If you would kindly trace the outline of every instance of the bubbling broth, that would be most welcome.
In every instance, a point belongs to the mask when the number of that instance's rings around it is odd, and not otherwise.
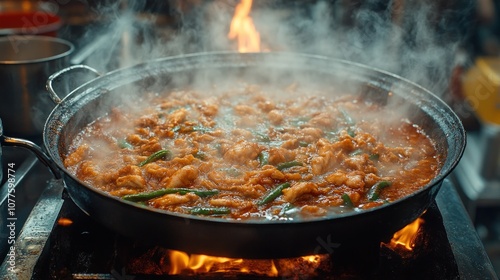
[[[112,107],[109,112],[86,126],[74,139],[64,158],[66,168],[84,183],[125,200],[173,212],[237,220],[261,219],[266,220],[290,220],[299,218],[322,217],[352,211],[361,211],[398,200],[424,187],[437,175],[443,160],[436,150],[435,144],[418,125],[382,105],[357,95],[300,90],[295,84],[278,92],[254,85],[246,85],[227,90],[173,90],[162,93],[147,93],[140,103]]]

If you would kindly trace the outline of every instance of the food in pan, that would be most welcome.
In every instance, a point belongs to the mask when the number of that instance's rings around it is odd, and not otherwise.
[[[361,211],[400,199],[422,188],[438,174],[443,160],[436,150],[435,145],[422,128],[401,115],[376,102],[351,94],[332,95],[315,92],[306,93],[290,88],[283,94],[251,85],[212,94],[204,94],[195,90],[179,90],[161,94],[148,94],[144,99],[132,102],[134,106],[117,106],[104,116],[87,125],[71,144],[67,155],[63,155],[66,168],[82,182],[125,200],[146,206],[179,213],[246,220],[251,219],[284,220],[327,216],[350,211]]]

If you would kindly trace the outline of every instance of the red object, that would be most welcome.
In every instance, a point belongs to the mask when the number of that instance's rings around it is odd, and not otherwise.
[[[19,35],[24,34],[37,35],[56,36],[57,34],[57,30],[62,26],[61,18],[54,14],[43,11],[27,11],[25,12],[22,11],[18,12],[10,12],[0,13],[0,35]]]

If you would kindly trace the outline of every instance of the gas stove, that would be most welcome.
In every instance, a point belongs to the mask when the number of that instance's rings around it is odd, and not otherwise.
[[[275,260],[284,275],[259,274],[259,269],[245,273],[228,269],[194,274],[190,271],[172,275],[171,263],[167,258],[171,250],[136,240],[131,240],[103,227],[85,214],[74,204],[65,191],[63,181],[52,179],[51,173],[31,155],[18,148],[4,147],[3,154],[4,165],[8,168],[10,162],[15,172],[15,181],[9,185],[8,176],[4,178],[5,182],[0,190],[2,195],[0,208],[2,215],[0,233],[3,237],[0,251],[3,261],[0,272],[7,279],[202,279],[299,279],[497,279],[491,263],[451,180],[445,179],[435,201],[422,217],[424,222],[420,229],[412,251],[395,250],[382,243],[365,245],[362,262],[359,255],[351,255],[342,250],[333,249],[330,255],[321,256],[321,264],[312,272],[302,265],[286,266],[287,260]],[[245,260],[255,266],[262,266],[259,260]],[[9,201],[8,195],[14,187],[16,196]],[[12,216],[9,211],[14,211]]]

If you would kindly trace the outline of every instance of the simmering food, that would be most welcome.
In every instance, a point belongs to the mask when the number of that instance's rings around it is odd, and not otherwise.
[[[286,95],[277,95],[255,86],[248,86],[217,94],[203,95],[194,90],[174,91],[167,94],[153,94],[132,106],[119,106],[87,126],[74,140],[63,162],[71,173],[89,185],[125,200],[164,210],[195,215],[208,215],[232,219],[264,219],[273,220],[323,216],[375,207],[404,197],[423,187],[438,174],[442,161],[432,141],[419,126],[379,104],[355,95],[304,94],[292,89],[285,90]]]

